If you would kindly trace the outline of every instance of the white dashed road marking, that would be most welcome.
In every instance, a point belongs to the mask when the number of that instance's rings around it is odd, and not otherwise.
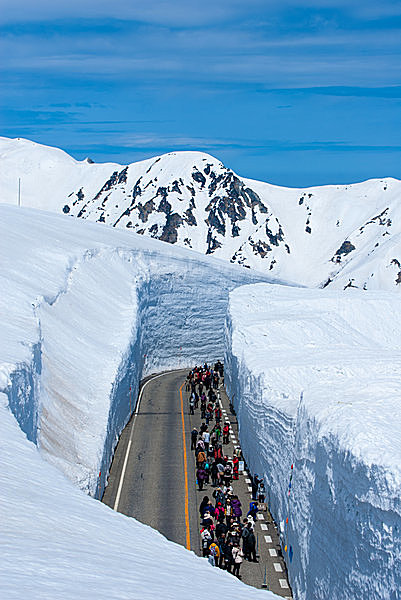
[[[280,563],[273,563],[274,568],[276,572],[282,572],[282,568]]]
[[[273,557],[277,557],[277,551],[275,549],[271,548],[270,547],[269,552],[270,556]],[[277,572],[277,569],[276,570]]]
[[[279,583],[281,587],[281,588],[286,589],[290,588],[289,587],[287,581],[284,579],[279,579]]]

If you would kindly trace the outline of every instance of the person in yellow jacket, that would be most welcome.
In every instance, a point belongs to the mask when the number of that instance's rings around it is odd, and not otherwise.
[[[212,542],[209,547],[209,555],[208,559],[209,563],[213,566],[215,566],[218,561],[220,554],[220,550],[218,546],[215,542]]]

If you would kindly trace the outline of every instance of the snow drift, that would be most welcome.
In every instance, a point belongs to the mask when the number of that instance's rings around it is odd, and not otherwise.
[[[281,524],[282,547],[285,551],[293,593],[297,599],[347,598],[351,599],[398,598],[401,587],[401,448],[397,416],[401,399],[401,331],[398,295],[390,292],[332,292],[256,284],[231,291],[226,331],[226,383],[238,413],[241,444],[251,470],[263,476],[267,484],[269,506],[276,521]]]
[[[257,592],[216,571],[211,573],[207,564],[147,527],[116,513],[81,492],[77,486],[91,495],[102,493],[112,452],[129,413],[129,385],[135,399],[140,376],[171,367],[191,365],[207,356],[214,358],[223,354],[223,328],[229,290],[242,283],[264,279],[261,275],[152,240],[119,231],[50,214],[2,205],[0,209],[0,274],[1,278],[0,373],[2,468],[0,476],[2,561],[0,567],[0,588],[5,598],[21,598],[29,591],[29,598],[153,598],[162,593],[165,598],[203,597],[203,583],[206,577],[218,594],[245,598]],[[19,422],[20,430],[9,409]]]

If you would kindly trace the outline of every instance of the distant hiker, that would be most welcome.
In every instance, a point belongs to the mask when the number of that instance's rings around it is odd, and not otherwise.
[[[202,549],[203,557],[207,557],[209,553],[209,547],[213,540],[212,534],[210,530],[210,526],[208,526],[201,529],[201,531]]]
[[[223,444],[227,445],[229,442],[229,424],[230,423],[226,422],[223,429]]]
[[[203,468],[206,462],[206,455],[204,451],[202,450],[200,450],[197,455],[196,458],[198,468]]]
[[[234,456],[233,459],[232,463],[233,465],[233,478],[234,480],[238,480],[239,478],[239,460],[237,456]]]
[[[249,561],[257,562],[256,553],[256,540],[255,535],[252,529],[251,523],[248,520],[248,522],[242,533],[243,544],[244,556]]]
[[[209,547],[209,551],[208,562],[214,567],[220,556],[220,550],[218,546],[215,542],[212,542]]]
[[[243,560],[243,552],[238,543],[233,544],[232,553],[233,567],[232,574],[237,577],[240,578],[239,572],[241,564],[242,564]]]
[[[203,515],[205,511],[205,509],[209,503],[209,497],[205,495],[199,507],[199,512],[201,517],[203,518]]]
[[[237,495],[234,495],[231,501],[232,511],[233,509],[233,514],[237,521],[238,520],[239,520],[242,515],[242,512],[241,503]]]
[[[197,441],[198,435],[198,430],[194,427],[191,432],[191,450],[195,450],[196,448]]]
[[[254,521],[256,521],[258,509],[258,503],[253,501],[250,504],[250,506],[249,510],[247,514],[247,517],[251,516],[252,517]]]
[[[212,485],[214,488],[217,484],[218,477],[217,475],[218,471],[216,462],[214,461],[211,466],[211,473]]]
[[[258,491],[258,499],[260,503],[264,503],[265,501],[265,486],[263,481],[262,480],[259,484]]]
[[[190,415],[194,415],[195,401],[194,395],[193,397],[192,394],[189,400]]]
[[[204,443],[206,453],[207,452],[209,448],[210,436],[210,434],[207,429],[203,432],[202,436]]]
[[[251,480],[252,494],[252,500],[257,500],[257,495],[259,484],[262,480],[260,479],[259,478],[257,474],[255,474]]]
[[[199,491],[202,491],[203,489],[204,482],[206,478],[206,473],[204,468],[203,467],[199,467],[196,472],[196,474],[198,482]]]

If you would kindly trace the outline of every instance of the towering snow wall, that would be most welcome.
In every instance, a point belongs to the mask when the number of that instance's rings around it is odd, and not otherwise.
[[[105,481],[97,482],[99,469],[106,474],[114,443],[129,414],[129,385],[135,398],[141,374],[200,360],[222,352],[223,322],[229,290],[244,281],[256,280],[259,276],[164,244],[113,230],[34,211],[0,206],[0,452],[2,459],[0,474],[0,596],[10,600],[28,597],[32,600],[68,600],[76,598],[138,598],[149,600],[162,595],[167,599],[203,598],[206,579],[217,596],[244,599],[267,593],[250,588],[165,538],[151,528],[115,512],[81,492],[63,473],[86,492],[99,494]]]
[[[281,540],[287,563],[294,597],[307,600],[338,598],[354,600],[399,598],[401,586],[401,449],[398,418],[401,395],[401,326],[399,320],[399,304],[395,294],[352,291],[344,293],[289,288],[256,284],[231,291],[226,329],[225,380],[239,419],[241,445],[251,471],[265,478],[269,507],[281,529]]]
[[[44,454],[80,487],[91,494],[102,492],[113,450],[121,430],[129,418],[130,395],[135,402],[140,378],[144,375],[165,369],[191,365],[196,361],[221,357],[223,353],[223,330],[229,290],[243,283],[260,280],[263,276],[156,241],[96,225],[66,220],[58,216],[2,205],[0,209],[1,274],[4,279],[1,298],[2,320],[1,326],[0,390],[8,395],[11,408],[28,438],[38,444]]]

